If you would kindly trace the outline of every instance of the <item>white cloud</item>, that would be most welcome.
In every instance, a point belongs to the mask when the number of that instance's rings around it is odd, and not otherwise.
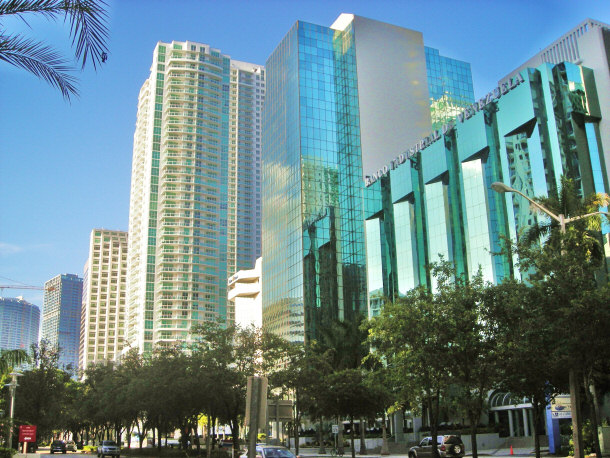
[[[0,256],[6,256],[15,254],[23,251],[23,247],[17,245],[1,242],[0,243]]]

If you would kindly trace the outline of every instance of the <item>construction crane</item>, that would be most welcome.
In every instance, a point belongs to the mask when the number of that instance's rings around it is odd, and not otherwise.
[[[4,289],[15,289],[32,290],[51,291],[55,289],[54,287],[49,287],[47,288],[38,286],[24,285],[0,285],[0,296],[4,295],[3,294]]]

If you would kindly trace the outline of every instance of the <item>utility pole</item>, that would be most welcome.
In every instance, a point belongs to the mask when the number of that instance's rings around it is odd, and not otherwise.
[[[11,400],[9,426],[8,445],[8,449],[12,449],[13,425],[14,411],[15,403],[15,399],[16,387],[18,386],[17,381],[17,377],[23,375],[17,372],[13,372],[9,374],[12,378],[11,383],[7,384],[9,388]]]
[[[248,453],[248,458],[256,458],[256,447],[258,436],[258,431],[260,427],[266,425],[267,387],[267,378],[263,377],[252,376],[248,377],[247,388],[246,413],[246,423],[249,428]]]

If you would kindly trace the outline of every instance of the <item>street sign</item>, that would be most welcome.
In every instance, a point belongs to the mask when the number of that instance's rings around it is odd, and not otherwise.
[[[247,380],[247,389],[246,408],[245,425],[250,427],[256,417],[256,424],[258,428],[265,428],[267,420],[267,404],[263,401],[267,399],[267,393],[268,379],[265,377],[258,377],[250,376]]]
[[[19,430],[19,442],[36,442],[36,433],[37,425],[20,425]]]
[[[291,421],[293,418],[293,401],[289,400],[283,400],[267,399],[267,405],[268,419],[271,421]]]
[[[334,434],[338,434],[339,432],[339,426],[334,424],[332,426],[332,433]]]
[[[570,395],[557,395],[551,402],[550,409],[551,407],[551,417],[555,419],[560,419],[571,418],[571,402]]]

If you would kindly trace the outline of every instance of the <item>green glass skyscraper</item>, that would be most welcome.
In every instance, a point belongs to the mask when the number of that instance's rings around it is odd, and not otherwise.
[[[431,128],[430,103],[425,50],[421,33],[392,25],[343,13],[330,28],[301,22],[295,24],[267,61],[267,92],[263,117],[263,166],[262,189],[263,213],[263,327],[295,342],[306,342],[316,337],[320,325],[333,319],[346,320],[367,312],[364,189],[363,171],[382,167],[402,152],[405,146],[424,136]]]

